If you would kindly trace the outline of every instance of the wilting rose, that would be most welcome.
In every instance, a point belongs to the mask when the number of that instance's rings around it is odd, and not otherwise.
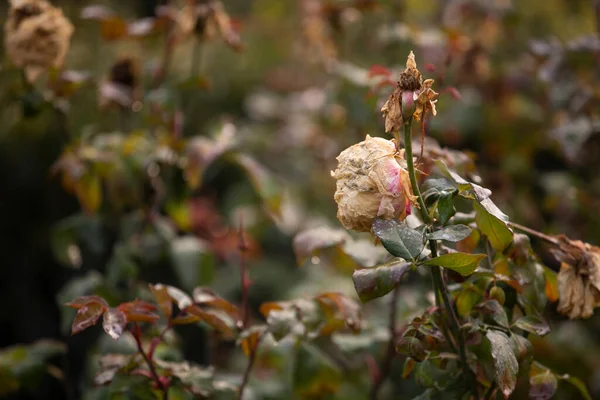
[[[373,221],[377,217],[403,220],[410,212],[411,203],[417,206],[416,198],[413,194],[408,173],[400,164],[404,160],[403,153],[397,153],[394,141],[367,135],[365,140],[346,149],[337,158],[339,167],[331,173],[337,182],[334,198],[338,205],[338,211],[337,216],[345,228],[357,231],[370,231]]]
[[[570,240],[563,236],[559,236],[560,249],[556,252],[562,262],[558,277],[559,303],[557,309],[561,314],[567,315],[570,319],[581,318],[588,318],[593,315],[594,309],[600,305],[600,248],[580,241]]]
[[[63,14],[61,9],[55,7],[45,0],[11,0],[9,15],[4,27],[5,33],[5,45],[6,51],[12,62],[19,67],[24,67],[30,80],[35,79],[44,69],[61,66],[68,51],[70,38],[74,30],[73,26]]]
[[[418,69],[413,52],[411,51],[407,59],[405,70],[400,74],[396,89],[394,91],[381,109],[382,114],[385,120],[385,129],[386,133],[392,133],[400,131],[402,125],[412,118],[420,122],[424,113],[430,109],[435,117],[436,113],[435,104],[439,95],[432,89],[433,81],[431,78],[424,81]]]

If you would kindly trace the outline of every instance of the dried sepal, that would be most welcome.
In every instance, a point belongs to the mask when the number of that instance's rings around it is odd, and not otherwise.
[[[338,205],[338,218],[347,229],[366,232],[370,231],[374,219],[378,217],[386,219],[396,219],[403,220],[410,212],[411,203],[417,207],[416,198],[413,194],[408,173],[401,164],[404,160],[404,152],[396,152],[395,141],[381,138],[373,138],[367,135],[365,140],[345,150],[337,157],[339,167],[331,173],[337,182],[334,198]]]
[[[385,122],[385,129],[386,133],[391,133],[398,132],[402,126],[413,118],[419,122],[425,113],[430,110],[435,117],[437,112],[435,105],[439,96],[432,88],[434,81],[433,79],[428,79],[424,81],[416,63],[414,53],[411,51],[407,59],[405,70],[400,74],[396,88],[381,109]]]
[[[595,308],[600,306],[600,248],[577,240],[571,240],[564,236],[558,236],[559,248],[554,252],[561,261],[561,268],[557,278],[558,282],[559,302],[557,309],[561,314],[566,315],[571,319],[586,318],[592,316]]]
[[[25,67],[28,80],[34,80],[41,72],[51,67],[60,68],[69,49],[70,41],[74,28],[70,22],[63,14],[61,9],[53,6],[45,0],[10,0],[10,6],[9,15],[4,27],[4,41],[6,52],[13,63],[19,67]]]

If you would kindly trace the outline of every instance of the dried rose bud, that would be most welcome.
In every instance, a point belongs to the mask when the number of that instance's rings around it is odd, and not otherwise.
[[[424,112],[431,110],[434,116],[436,115],[435,103],[439,95],[431,88],[434,81],[430,79],[423,81],[421,74],[417,68],[414,53],[411,51],[407,59],[406,68],[401,74],[397,83],[397,87],[381,109],[382,114],[385,120],[385,129],[386,133],[392,133],[400,131],[403,124],[407,122],[412,118],[420,121]]]
[[[559,303],[557,309],[561,314],[566,315],[571,319],[580,318],[588,318],[593,315],[594,309],[600,306],[600,248],[580,241],[570,240],[564,236],[559,236],[559,250],[554,251],[562,262],[558,278]]]
[[[45,0],[11,0],[9,15],[4,27],[5,33],[5,46],[7,54],[15,65],[26,68],[27,77],[33,81],[41,72],[50,67],[58,67],[62,65],[69,48],[70,38],[74,30],[73,26],[63,14],[61,9],[53,6]]]
[[[367,135],[365,140],[346,149],[337,158],[339,167],[331,173],[337,182],[334,198],[338,205],[338,218],[346,228],[365,232],[370,231],[373,221],[377,217],[403,220],[410,212],[411,203],[417,207],[416,198],[413,194],[408,173],[401,165],[404,160],[403,152],[397,153],[394,141]]]

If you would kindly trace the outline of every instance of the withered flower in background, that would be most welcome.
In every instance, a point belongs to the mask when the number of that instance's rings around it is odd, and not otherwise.
[[[24,68],[29,81],[35,80],[42,72],[50,67],[60,68],[69,49],[70,41],[74,28],[70,22],[63,14],[62,10],[53,6],[45,0],[10,0],[10,6],[9,15],[4,27],[5,34],[4,38],[6,51],[10,59],[16,66]]]
[[[565,235],[557,236],[559,248],[553,251],[562,264],[558,276],[559,303],[557,309],[561,314],[566,315],[571,319],[582,318],[588,318],[593,315],[594,309],[600,305],[600,248],[577,240],[570,240]]]
[[[410,212],[411,203],[417,207],[416,198],[413,194],[408,173],[402,165],[404,158],[403,152],[397,152],[394,141],[367,135],[365,140],[346,149],[337,157],[338,163],[338,168],[330,174],[337,180],[334,198],[338,206],[337,216],[345,228],[361,232],[370,232],[373,221],[376,217],[404,220]]]
[[[242,46],[241,39],[232,20],[221,1],[214,0],[199,2],[195,0],[188,0],[183,8],[175,13],[175,19],[176,25],[175,34],[178,41],[184,40],[189,37],[195,35],[202,40],[209,41],[214,39],[217,34],[235,51],[242,51]]]
[[[385,120],[385,132],[393,134],[399,131],[403,125],[413,117],[419,122],[426,111],[431,110],[434,116],[436,113],[435,103],[439,95],[431,88],[434,81],[431,78],[424,81],[419,70],[417,68],[414,53],[411,51],[407,59],[405,70],[400,74],[396,88],[381,109],[382,114]]]
[[[115,105],[122,108],[131,108],[134,103],[139,100],[141,96],[140,78],[140,65],[137,59],[130,57],[123,57],[112,66],[108,77],[102,84],[99,91],[99,107],[102,109]]]
[[[304,46],[304,50],[308,60],[317,60],[326,64],[337,58],[337,49],[331,37],[329,23],[327,17],[325,8],[320,0],[303,0],[300,5],[302,18],[301,17]]]

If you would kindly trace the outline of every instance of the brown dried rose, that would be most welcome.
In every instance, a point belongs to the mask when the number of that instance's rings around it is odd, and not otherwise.
[[[424,112],[431,110],[434,116],[436,115],[435,103],[439,95],[431,88],[434,81],[430,79],[423,81],[421,74],[417,68],[414,53],[411,51],[407,59],[406,68],[400,75],[395,89],[381,109],[382,114],[385,120],[385,129],[386,133],[392,133],[400,131],[401,127],[412,118],[420,121]]]
[[[564,236],[558,236],[559,248],[555,253],[562,262],[558,278],[559,303],[557,309],[561,314],[566,315],[571,319],[580,318],[588,318],[593,315],[594,309],[600,305],[600,248],[580,241],[570,240]]]
[[[331,173],[337,182],[334,198],[338,206],[338,218],[347,229],[364,232],[370,231],[374,219],[378,217],[403,220],[410,212],[411,203],[417,207],[416,198],[413,194],[408,173],[401,165],[404,160],[403,152],[397,153],[395,141],[367,135],[365,140],[346,149],[337,158],[339,167]]]
[[[12,62],[19,67],[25,67],[28,79],[33,80],[42,72],[49,67],[61,67],[69,48],[70,38],[74,30],[73,26],[63,14],[61,9],[53,6],[45,0],[11,0],[9,15],[4,27],[5,33],[5,45],[6,51]]]

